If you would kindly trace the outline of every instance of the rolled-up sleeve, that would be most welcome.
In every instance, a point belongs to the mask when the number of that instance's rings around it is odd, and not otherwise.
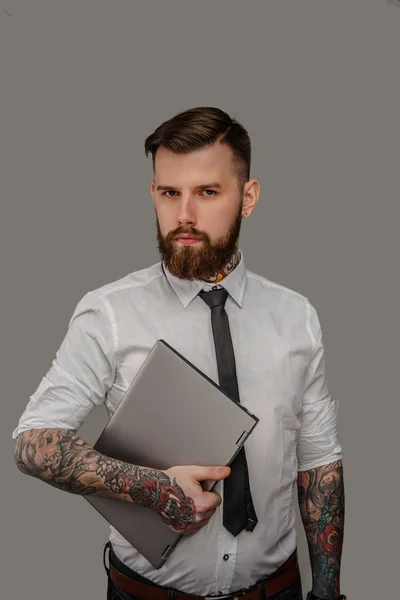
[[[47,374],[43,378],[29,401],[12,435],[14,439],[23,431],[35,428],[61,428],[77,430],[92,410],[103,402],[114,381],[118,340],[110,304],[107,300],[89,291],[78,303],[70,320],[67,332]]]
[[[307,327],[313,343],[312,355],[307,368],[303,395],[297,446],[298,470],[304,471],[334,462],[342,458],[342,450],[338,440],[338,401],[331,398],[328,388],[322,332],[318,316],[314,307],[308,302]]]

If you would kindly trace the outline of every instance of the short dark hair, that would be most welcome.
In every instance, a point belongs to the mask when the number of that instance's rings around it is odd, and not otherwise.
[[[223,111],[214,107],[195,107],[178,114],[160,125],[145,141],[145,151],[146,157],[151,152],[153,163],[153,170],[155,165],[155,156],[158,148],[162,147],[179,154],[183,154],[210,146],[217,142],[227,145],[232,149],[235,173],[238,178],[241,189],[243,189],[244,183],[250,179],[251,153],[251,142],[247,131],[240,123]]]

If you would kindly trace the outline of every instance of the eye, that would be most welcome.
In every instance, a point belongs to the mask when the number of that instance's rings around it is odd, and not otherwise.
[[[174,195],[178,193],[179,192],[177,192],[173,190],[168,190],[164,192],[163,191],[163,195],[167,197],[175,197]],[[168,196],[168,194],[175,194],[172,196]]]
[[[216,195],[217,192],[213,190],[209,189],[205,190],[204,189],[204,194],[205,192],[206,196],[211,197],[212,195]],[[208,194],[209,191],[212,194]]]

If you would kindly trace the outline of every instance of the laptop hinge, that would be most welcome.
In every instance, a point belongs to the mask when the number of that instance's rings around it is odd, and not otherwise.
[[[236,443],[239,447],[243,446],[244,443],[249,435],[249,433],[245,431],[240,435],[240,436]]]
[[[164,552],[161,557],[163,559],[167,559],[171,554],[174,549],[174,546],[167,546],[166,550]]]

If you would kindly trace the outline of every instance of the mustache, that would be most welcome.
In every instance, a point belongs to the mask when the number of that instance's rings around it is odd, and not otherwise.
[[[207,241],[208,239],[208,235],[195,229],[196,228],[188,227],[180,227],[168,233],[166,240],[169,241],[180,235],[184,234],[191,235],[195,236],[203,240]]]

